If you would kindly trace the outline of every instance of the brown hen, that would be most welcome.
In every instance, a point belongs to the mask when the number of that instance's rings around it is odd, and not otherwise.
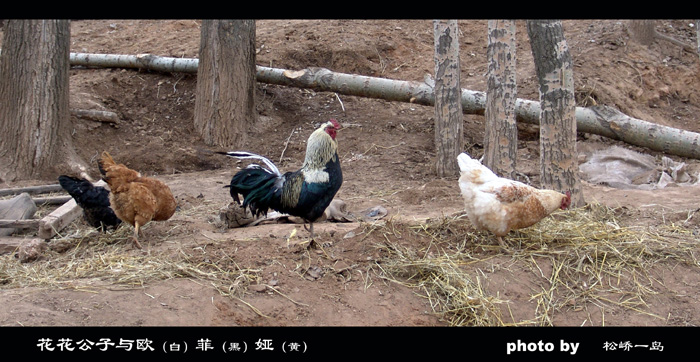
[[[174,213],[176,209],[176,201],[169,187],[161,181],[153,178],[143,177],[140,173],[114,161],[110,154],[106,151],[102,153],[98,164],[103,180],[110,186],[111,192],[109,197],[111,206],[118,218],[134,226],[133,242],[136,247],[142,249],[138,239],[140,227],[142,227],[151,221],[164,221],[169,219]]]

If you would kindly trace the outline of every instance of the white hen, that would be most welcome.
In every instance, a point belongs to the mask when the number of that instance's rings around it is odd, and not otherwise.
[[[514,180],[499,177],[477,160],[470,158],[466,153],[462,153],[457,157],[460,170],[459,186],[465,203],[465,211],[472,224],[479,230],[488,230],[497,236],[499,244],[504,247],[502,237],[508,234],[511,230],[524,228],[533,225],[557,209],[565,209],[569,207],[571,200],[569,191],[565,194],[551,190],[541,190]]]

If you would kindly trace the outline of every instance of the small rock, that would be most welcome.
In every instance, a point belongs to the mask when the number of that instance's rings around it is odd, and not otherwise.
[[[316,266],[312,266],[307,269],[306,274],[306,278],[309,280],[315,280],[319,279],[323,275],[323,271],[320,267]]]
[[[48,245],[49,249],[57,253],[63,253],[73,247],[73,242],[72,242],[68,240],[52,240]]]
[[[251,285],[247,288],[249,289],[256,292],[264,292],[267,288],[267,286],[263,284],[257,284],[255,285]]]
[[[42,256],[44,252],[47,248],[47,244],[44,240],[40,239],[33,239],[26,242],[21,243],[18,249],[17,256],[20,262],[24,263],[29,262],[36,260]]]
[[[244,226],[249,224],[255,221],[256,219],[251,213],[248,208],[242,208],[238,203],[231,202],[228,206],[221,209],[219,213],[219,217],[221,222],[225,227],[230,228],[235,228]]]

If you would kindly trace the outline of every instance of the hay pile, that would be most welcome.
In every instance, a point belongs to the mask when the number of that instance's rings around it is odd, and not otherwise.
[[[698,248],[693,241],[692,231],[675,224],[665,224],[655,227],[622,226],[615,216],[623,210],[615,210],[599,205],[589,205],[583,208],[557,213],[529,228],[511,233],[505,240],[513,252],[510,256],[500,253],[492,235],[474,231],[466,218],[458,215],[429,221],[424,224],[406,227],[390,222],[377,227],[373,232],[383,234],[376,246],[387,253],[381,265],[388,279],[414,288],[429,301],[434,311],[452,326],[553,325],[552,316],[560,310],[590,304],[602,307],[618,306],[640,313],[648,313],[644,298],[655,293],[655,287],[659,282],[647,272],[657,264],[664,262],[700,267],[697,257]],[[529,270],[540,280],[539,290],[531,290],[530,300],[537,303],[536,318],[525,321],[507,321],[503,313],[509,313],[510,304],[496,293],[489,294],[484,286],[484,281],[497,265],[502,269],[504,264]]]
[[[53,239],[48,243],[49,251],[41,260],[31,263],[18,263],[11,254],[0,256],[0,287],[6,288],[32,287],[70,289],[96,292],[102,289],[126,288],[140,288],[151,282],[179,278],[187,278],[214,287],[221,295],[236,297],[243,294],[247,286],[258,278],[258,271],[240,268],[224,251],[220,252],[218,260],[205,259],[195,250],[180,250],[175,253],[168,249],[144,253],[134,250],[125,250],[124,245],[128,245],[132,237],[133,229],[123,225],[116,230],[102,233],[88,227],[73,227],[70,233]],[[156,236],[162,239],[157,242],[168,243],[169,234]],[[182,248],[173,243],[173,247]]]

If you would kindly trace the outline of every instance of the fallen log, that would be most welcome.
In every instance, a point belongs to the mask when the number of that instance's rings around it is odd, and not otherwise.
[[[91,67],[108,67],[133,68],[166,72],[173,72],[196,73],[198,68],[198,59],[188,58],[181,58],[163,57],[149,54],[127,55],[103,54],[75,53],[70,53],[70,64],[73,65]]]
[[[116,113],[108,111],[92,110],[76,109],[72,109],[71,114],[79,118],[86,119],[99,122],[117,124],[119,120],[118,116]]]
[[[324,68],[311,68],[295,71],[257,66],[256,78],[259,82],[331,92],[349,95],[412,103],[434,107],[434,95],[432,86],[424,82],[405,81],[333,72]],[[656,124],[630,117],[610,107],[600,106],[590,108],[576,107],[577,128],[579,132],[595,134],[657,151],[684,157],[700,159],[700,134]],[[159,71],[196,73],[199,59],[170,58],[145,54],[137,55],[118,55],[70,53],[70,65],[148,69]],[[485,110],[485,92],[462,89],[462,104],[464,113],[483,115]],[[516,119],[525,123],[539,124],[540,110],[540,102],[518,99],[516,103]]]
[[[319,91],[331,91],[345,94],[413,103],[430,106],[434,105],[434,95],[432,87],[426,83],[402,81],[332,72],[322,68],[312,68],[294,72],[285,70],[258,67],[258,80],[263,80],[269,83],[313,89]],[[577,131],[594,134],[678,156],[700,159],[700,134],[648,122],[630,117],[611,107],[603,106],[585,108],[576,106]],[[515,112],[517,121],[538,125],[541,109],[539,102],[517,99]],[[485,110],[485,93],[462,89],[463,113],[483,115]]]

